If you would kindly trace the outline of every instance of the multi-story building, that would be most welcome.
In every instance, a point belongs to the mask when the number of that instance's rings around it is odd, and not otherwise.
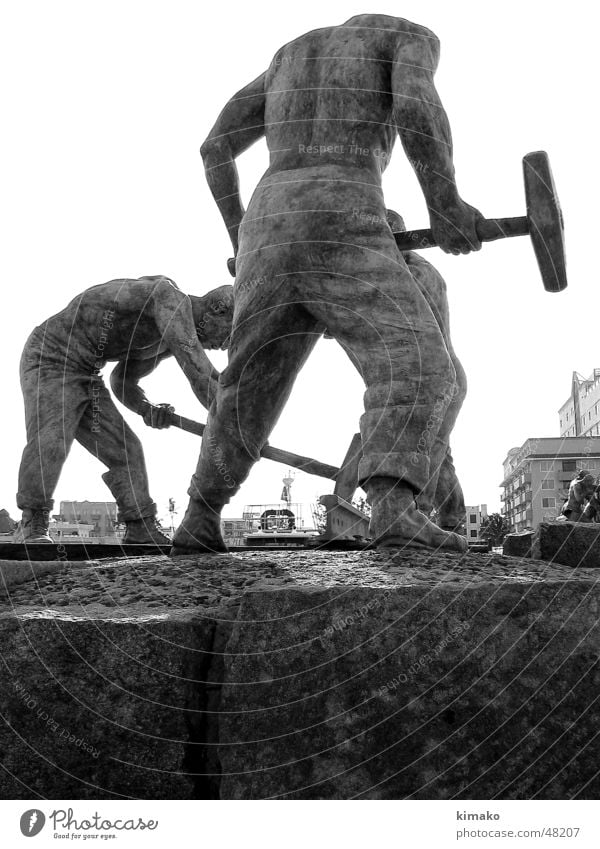
[[[244,545],[246,535],[248,528],[246,520],[242,518],[221,518],[221,530],[224,542],[229,546],[240,546]]]
[[[57,520],[51,522],[49,529],[51,538],[60,541],[76,541],[80,540],[89,541],[94,538],[95,524],[87,524],[80,522],[72,522]]]
[[[467,541],[472,542],[480,539],[480,533],[482,524],[488,516],[486,504],[472,506],[466,506],[466,531]]]
[[[115,502],[93,502],[87,501],[60,501],[60,517],[55,517],[60,521],[73,524],[88,524],[95,527],[90,536],[100,536],[105,537],[114,535],[114,527],[117,521],[117,506]]]
[[[600,436],[600,369],[594,369],[593,375],[586,379],[577,373],[573,371],[571,394],[569,398],[561,407],[559,411],[560,427],[560,435],[568,437],[587,436]]]
[[[557,518],[568,493],[569,484],[580,470],[586,470],[598,476],[600,469],[600,436],[595,436],[530,438],[519,448],[511,448],[504,462],[504,478],[501,484],[504,492],[501,496],[502,513],[506,518],[512,532],[518,532],[530,528],[535,528],[540,522]]]

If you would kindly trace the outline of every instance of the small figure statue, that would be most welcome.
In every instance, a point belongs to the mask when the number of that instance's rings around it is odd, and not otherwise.
[[[23,350],[20,369],[25,408],[27,442],[20,465],[17,504],[24,514],[14,542],[50,543],[49,516],[58,479],[74,438],[109,468],[102,476],[119,506],[118,520],[127,524],[123,543],[170,543],[156,523],[156,506],[149,493],[145,461],[141,442],[123,419],[104,384],[100,371],[108,360],[118,362],[110,377],[111,386],[119,401],[142,417],[146,425],[156,428],[168,427],[173,408],[166,404],[152,405],[137,382],[152,372],[161,361],[173,355],[184,372],[198,400],[208,408],[215,393],[219,375],[202,348],[226,348],[230,336],[233,306],[232,286],[222,286],[201,297],[182,293],[172,280],[161,276],[136,279],[118,279],[90,288],[74,298],[68,306],[33,330]]]
[[[197,469],[189,487],[190,504],[174,539],[173,553],[226,550],[220,531],[220,512],[249,474],[282,411],[298,373],[325,328],[338,341],[365,381],[365,412],[361,419],[362,453],[358,478],[372,507],[371,534],[378,545],[423,547],[459,552],[467,551],[466,538],[436,526],[416,505],[432,482],[431,455],[451,403],[458,375],[439,323],[398,248],[387,220],[381,182],[398,135],[423,190],[436,243],[447,253],[464,254],[482,247],[476,228],[482,214],[461,198],[455,181],[450,126],[433,81],[439,57],[439,41],[430,30],[400,18],[368,13],[351,18],[345,24],[311,31],[278,50],[269,68],[228,102],[201,148],[207,179],[232,241],[235,257],[235,318],[228,366],[220,378],[216,403],[210,411]],[[245,212],[241,200],[235,159],[264,135],[270,152],[270,163]],[[236,485],[226,487],[214,457],[216,443]]]
[[[580,521],[594,523],[600,523],[600,486],[597,485],[589,499],[583,511]]]
[[[568,497],[561,511],[561,515],[565,517],[568,521],[576,522],[581,521],[585,506],[596,490],[596,481],[592,474],[582,471],[570,482]]]

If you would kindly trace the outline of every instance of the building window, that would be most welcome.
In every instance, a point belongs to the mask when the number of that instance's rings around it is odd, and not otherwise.
[[[472,523],[476,523],[477,519],[477,518],[476,514],[470,514],[469,517],[469,521],[472,525]]]
[[[544,480],[542,481],[541,488],[546,490],[551,489],[555,489],[555,483],[554,479],[547,479],[549,480]]]
[[[552,471],[554,466],[554,461],[550,460],[540,461],[540,471],[545,472]]]
[[[550,508],[554,508],[555,506],[555,498],[553,497],[549,497],[547,498],[542,498],[542,508],[545,509]]]
[[[475,530],[471,530],[470,533],[470,537],[472,538],[476,538],[477,536],[477,531]]]
[[[576,460],[562,460],[562,472],[576,472]]]

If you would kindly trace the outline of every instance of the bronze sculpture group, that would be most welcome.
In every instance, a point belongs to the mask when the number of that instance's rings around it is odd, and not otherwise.
[[[380,545],[420,545],[460,552],[467,549],[465,537],[434,524],[418,506],[419,497],[432,501],[447,453],[447,436],[439,433],[455,396],[457,373],[441,324],[398,249],[387,220],[381,180],[398,135],[411,162],[428,166],[415,170],[426,198],[434,237],[445,251],[457,254],[479,249],[477,229],[480,213],[461,199],[455,181],[449,123],[433,82],[439,54],[438,39],[426,28],[389,16],[360,15],[339,26],[313,31],[280,48],[268,69],[227,103],[201,149],[210,188],[229,232],[235,255],[235,307],[228,365],[221,377],[189,493],[189,507],[174,539],[174,553],[225,550],[219,527],[221,510],[246,478],[282,411],[298,373],[324,329],[339,342],[365,382],[364,411],[361,421],[362,453],[358,481],[372,507],[371,536]],[[263,136],[269,149],[270,163],[245,211],[241,203],[235,158]],[[237,487],[227,488],[214,460],[213,444],[217,442]]]
[[[462,200],[455,181],[450,126],[433,81],[439,57],[439,41],[430,30],[397,17],[358,14],[342,25],[312,31],[280,48],[266,71],[238,92],[225,106],[201,149],[207,181],[228,231],[235,255],[228,265],[236,274],[232,300],[224,286],[214,294],[223,306],[215,311],[211,292],[204,299],[185,296],[166,277],[113,282],[88,290],[32,334],[23,355],[22,374],[28,432],[19,485],[24,541],[47,538],[52,493],[74,437],[110,468],[104,477],[128,526],[126,541],[159,540],[141,446],[114,406],[97,373],[106,360],[119,362],[110,380],[118,399],[143,416],[146,424],[166,427],[171,409],[150,406],[136,383],[166,356],[174,355],[209,413],[197,467],[189,485],[189,506],[173,540],[173,555],[226,551],[220,528],[221,510],[243,484],[281,414],[300,370],[323,332],[338,341],[365,382],[364,411],[360,424],[362,449],[357,482],[366,492],[372,510],[371,535],[378,546],[413,546],[465,552],[464,503],[448,442],[466,391],[466,378],[451,346],[445,284],[434,267],[413,251],[399,250],[394,232],[405,230],[400,215],[386,209],[381,182],[398,136],[420,183],[428,208],[433,242],[452,255],[479,250],[486,224],[479,211]],[[246,209],[242,208],[235,158],[264,136],[269,150],[269,164]],[[228,367],[218,376],[201,347],[228,345]],[[107,338],[100,356],[92,353],[102,328]],[[98,386],[100,411],[94,409],[93,382]],[[112,324],[102,325],[107,310]]]
[[[27,442],[20,465],[17,504],[24,513],[14,541],[33,543],[51,542],[49,521],[54,492],[61,470],[75,439],[109,468],[102,477],[117,502],[118,520],[127,526],[123,543],[170,543],[156,523],[156,505],[151,498],[141,442],[119,413],[99,372],[107,362],[117,362],[110,379],[114,394],[127,408],[140,415],[148,426],[159,428],[169,426],[169,404],[152,405],[137,382],[154,371],[160,361],[173,356],[182,368],[199,402],[208,407],[216,393],[217,373],[203,349],[223,347],[229,338],[233,308],[232,286],[223,286],[202,297],[184,295],[170,279],[162,276],[115,280],[84,290],[61,311],[34,329],[23,350],[20,369],[25,406]]]
[[[600,484],[592,474],[583,470],[570,482],[567,498],[561,510],[561,519],[573,522],[600,523]]]

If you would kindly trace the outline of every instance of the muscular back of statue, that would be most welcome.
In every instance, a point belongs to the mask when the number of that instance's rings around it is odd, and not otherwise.
[[[415,500],[431,486],[431,447],[438,433],[430,421],[433,410],[444,421],[458,375],[431,306],[398,250],[387,220],[381,180],[398,134],[415,169],[427,201],[434,236],[445,251],[457,253],[480,248],[475,226],[481,215],[461,199],[455,184],[449,124],[432,81],[438,58],[438,39],[423,27],[390,16],[364,15],[350,19],[345,25],[312,31],[280,49],[266,72],[239,92],[224,108],[202,149],[207,178],[236,252],[235,314],[227,369],[221,376],[216,407],[211,410],[198,466],[190,487],[191,504],[175,539],[175,552],[223,549],[217,517],[233,492],[225,490],[208,446],[217,442],[239,488],[283,409],[297,374],[324,328],[340,343],[365,381],[365,412],[361,420],[362,452],[358,482],[366,489],[372,508],[371,533],[379,544],[433,546],[461,552],[467,547],[463,538],[435,527],[416,507]],[[270,163],[245,212],[240,200],[235,157],[264,135],[270,151]]]

